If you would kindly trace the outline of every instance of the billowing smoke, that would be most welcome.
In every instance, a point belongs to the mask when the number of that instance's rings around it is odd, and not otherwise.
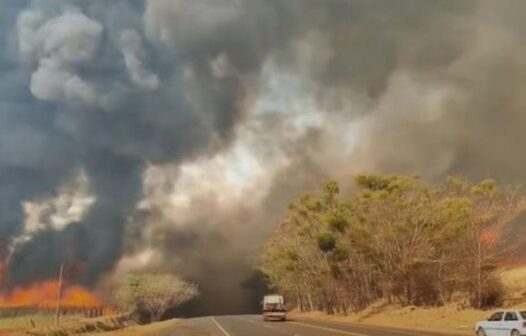
[[[526,140],[526,98],[521,89],[526,78],[524,4],[517,1],[492,1],[262,0],[36,0],[32,1],[8,0],[0,3],[0,199],[0,251],[7,256],[7,285],[12,286],[54,277],[61,262],[81,266],[74,280],[94,287],[128,271],[171,271],[200,284],[204,298],[189,308],[194,313],[248,311],[254,302],[249,294],[261,285],[251,280],[250,259],[282,216],[290,199],[331,176],[346,182],[358,171],[382,171],[415,174],[432,180],[453,172],[475,177],[494,176],[504,183],[522,183],[526,177],[526,162],[520,152]]]
[[[281,33],[263,25],[275,18],[277,5],[270,4],[207,1],[199,4],[183,1],[117,1],[74,1],[47,0],[30,2],[12,1],[2,4],[2,26],[4,51],[0,62],[3,70],[0,148],[1,236],[5,244],[19,242],[9,259],[8,281],[14,285],[54,276],[60,263],[81,261],[88,265],[80,280],[92,285],[104,274],[112,269],[122,253],[127,222],[143,195],[142,177],[147,165],[169,163],[175,166],[201,156],[211,155],[227,146],[235,137],[233,130],[246,113],[246,100],[267,54],[278,42]],[[24,204],[52,199],[80,171],[86,175],[93,201],[83,217],[59,229],[45,222],[35,233],[31,219],[24,215]],[[247,21],[246,13],[255,17]]]

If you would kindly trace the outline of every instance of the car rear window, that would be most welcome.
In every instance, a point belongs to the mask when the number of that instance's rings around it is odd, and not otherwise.
[[[522,319],[526,320],[526,311],[521,311],[520,314],[522,318]]]
[[[516,313],[514,312],[507,312],[504,319],[506,321],[518,321],[519,319]]]

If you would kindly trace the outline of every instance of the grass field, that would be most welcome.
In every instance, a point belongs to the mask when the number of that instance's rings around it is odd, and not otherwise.
[[[85,336],[145,336],[162,335],[164,331],[173,331],[179,320],[170,320],[166,321],[144,326],[134,326],[119,330],[112,331],[108,332],[88,334]]]
[[[55,327],[55,319],[54,315],[32,315],[32,316],[12,318],[0,318],[0,335],[5,336],[29,335],[38,336],[59,335],[64,336],[103,332],[121,329],[131,326],[133,323],[126,318],[119,316],[95,318],[89,319],[81,317],[70,316],[66,317],[62,317],[59,327]]]
[[[526,302],[526,267],[522,267],[518,268],[512,268],[503,270],[499,275],[505,290],[505,299],[512,305],[518,304]]]
[[[32,325],[45,326],[50,325],[54,323],[55,317],[52,315],[37,314],[39,315],[10,318],[0,318],[0,331],[4,329],[19,328],[28,328],[34,326]]]
[[[472,334],[472,327],[476,321],[487,318],[491,313],[472,309],[460,310],[452,306],[428,308],[400,307],[393,305],[385,305],[378,303],[375,308],[371,307],[365,311],[347,316],[329,316],[321,312],[298,313],[294,312],[291,317],[300,317],[354,323],[361,323],[381,326],[419,330],[446,332],[453,334]]]
[[[0,318],[0,335],[15,334],[26,330],[48,328],[54,326],[55,322],[55,314],[35,314],[35,315],[19,317],[7,318]],[[61,318],[61,323],[65,324],[69,324],[76,321],[79,321],[83,318],[79,316],[69,316]]]

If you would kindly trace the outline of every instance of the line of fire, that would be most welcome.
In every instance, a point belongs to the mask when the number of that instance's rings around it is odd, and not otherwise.
[[[13,317],[29,315],[37,313],[58,313],[63,316],[70,315],[79,315],[87,317],[96,317],[113,314],[113,310],[110,306],[106,305],[97,295],[86,288],[75,284],[69,283],[67,278],[44,281],[25,286],[16,287],[7,292],[5,281],[7,269],[5,262],[5,253],[0,253],[0,260],[4,260],[0,265],[0,317]]]

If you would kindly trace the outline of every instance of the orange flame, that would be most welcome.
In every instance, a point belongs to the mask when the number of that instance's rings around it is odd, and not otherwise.
[[[488,229],[481,233],[480,240],[481,242],[486,245],[492,245],[496,243],[501,238],[497,230],[495,229]]]
[[[51,281],[37,283],[25,288],[16,288],[7,296],[0,296],[0,307],[8,308],[25,307],[32,306],[42,308],[52,308],[56,306],[59,286],[57,282]],[[80,286],[64,286],[62,291],[61,300],[61,305],[65,307],[92,308],[104,306],[98,297],[91,293],[86,289]]]

